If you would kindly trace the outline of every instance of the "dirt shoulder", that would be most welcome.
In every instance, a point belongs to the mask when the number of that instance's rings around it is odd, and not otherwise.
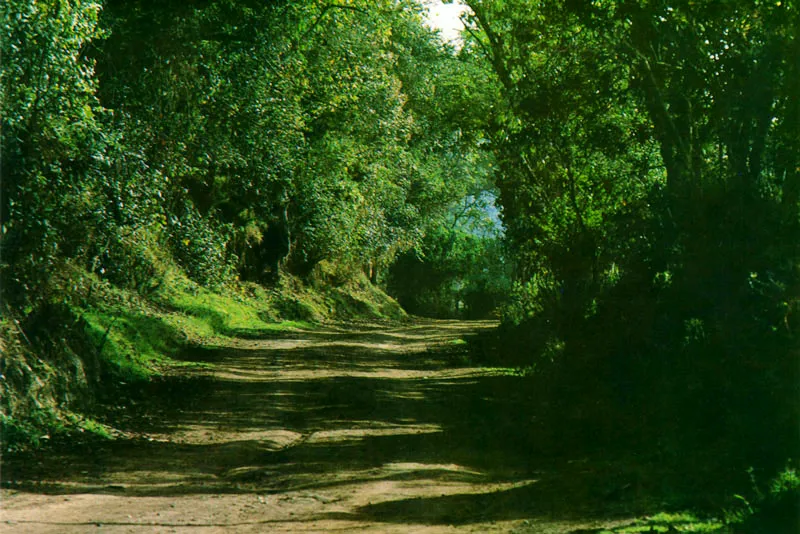
[[[212,372],[188,377],[125,411],[121,423],[131,438],[63,451],[4,459],[0,532],[39,533],[118,532],[427,532],[571,532],[628,522],[630,516],[615,514],[592,496],[594,476],[581,467],[581,459],[541,459],[532,454],[531,437],[521,438],[518,406],[527,394],[518,379],[465,364],[459,340],[496,325],[491,322],[426,321],[399,327],[365,325],[301,332],[289,339],[239,340],[224,348],[195,350],[187,358],[212,364]]]

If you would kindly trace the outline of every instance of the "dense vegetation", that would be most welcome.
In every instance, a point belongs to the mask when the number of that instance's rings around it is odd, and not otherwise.
[[[770,436],[771,444],[795,437],[797,376],[798,222],[798,189],[800,185],[797,40],[798,12],[790,3],[594,2],[561,3],[517,1],[494,2],[471,0],[472,49],[485,54],[503,88],[503,111],[495,116],[492,145],[502,170],[496,176],[508,241],[517,265],[515,300],[505,311],[506,324],[519,326],[528,347],[555,366],[546,372],[563,373],[587,395],[634,407],[639,417],[655,417],[660,440],[678,441],[688,421],[720,439]],[[748,441],[740,446],[763,452],[761,445]]]
[[[147,286],[155,275],[147,250],[163,249],[198,283],[216,285],[233,277],[267,283],[276,279],[280,266],[303,275],[324,259],[366,269],[377,282],[398,253],[419,249],[426,230],[447,219],[450,208],[486,177],[485,167],[476,166],[478,130],[457,112],[477,102],[460,62],[421,23],[420,8],[412,2],[337,6],[323,3],[137,2],[12,2],[5,7],[4,138],[5,303],[33,307],[48,299],[50,284],[62,261],[71,261],[120,285]]]
[[[2,214],[3,340],[8,350],[3,362],[3,424],[8,443],[47,434],[39,428],[93,400],[93,392],[159,374],[163,362],[183,344],[218,335],[239,335],[269,327],[274,320],[318,320],[334,316],[400,317],[403,312],[369,284],[385,284],[395,257],[420,258],[451,236],[438,230],[448,224],[461,236],[482,213],[461,211],[464,198],[491,195],[491,154],[481,149],[483,118],[493,99],[479,80],[473,59],[459,56],[423,24],[423,9],[411,0],[333,4],[325,2],[121,2],[13,0],[2,7]],[[450,272],[442,283],[451,288],[475,269]],[[482,243],[468,254],[481,261],[498,250]],[[427,261],[445,261],[428,253]]]
[[[508,244],[516,265],[514,300],[504,311],[506,352],[538,374],[543,399],[551,402],[550,424],[580,441],[590,439],[602,448],[626,443],[636,451],[656,452],[667,462],[714,450],[724,465],[755,465],[773,471],[798,449],[798,338],[800,284],[798,198],[800,183],[800,79],[797,36],[800,14],[793,2],[551,2],[470,0],[468,48],[486,58],[502,88],[502,110],[494,115],[491,143],[501,170],[496,174]]]
[[[276,308],[269,318],[315,319],[343,304],[347,297],[313,297],[310,305],[285,292],[269,301],[264,291],[357,281],[358,291],[369,292],[367,281],[386,289],[414,314],[483,317],[498,309],[503,321],[500,346],[503,362],[529,369],[553,424],[577,429],[576,440],[624,441],[674,457],[699,445],[732,456],[730,465],[757,464],[775,471],[797,447],[800,313],[800,47],[800,15],[794,2],[470,0],[462,48],[445,45],[423,23],[423,8],[413,0],[379,0],[338,2],[8,0],[2,7],[2,264],[3,340],[8,347],[45,354],[61,339],[63,352],[100,354],[124,323],[120,310],[144,305],[151,315],[175,309],[194,314],[201,307],[185,295],[237,295],[241,306]],[[19,428],[21,416],[4,406],[4,426]]]

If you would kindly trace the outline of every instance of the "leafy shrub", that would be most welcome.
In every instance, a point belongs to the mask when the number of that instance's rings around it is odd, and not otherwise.
[[[187,205],[180,216],[171,216],[168,225],[169,236],[168,241],[171,250],[176,260],[186,271],[190,278],[202,285],[217,286],[234,277],[235,263],[229,256],[226,250],[227,240],[222,228],[216,228],[212,221],[203,217],[192,205]]]
[[[123,226],[110,228],[107,238],[92,267],[99,275],[124,288],[135,289],[140,292],[146,292],[158,286],[164,271],[164,260],[160,257],[162,244],[158,240],[156,229]]]
[[[736,496],[741,503],[739,509],[729,513],[729,522],[733,524],[736,534],[767,534],[800,532],[800,477],[794,467],[786,467],[776,478],[772,480],[766,493],[761,491],[753,479],[755,502],[751,504],[742,496]]]
[[[518,325],[535,317],[541,317],[542,313],[554,311],[557,307],[560,299],[561,291],[560,283],[547,273],[533,275],[531,279],[525,282],[515,282],[512,288],[510,302],[502,309],[502,318],[504,323]]]
[[[86,223],[97,202],[92,191],[99,179],[98,164],[104,157],[106,139],[101,127],[105,112],[95,97],[96,81],[93,76],[93,63],[82,54],[92,41],[103,36],[97,25],[100,3],[83,0],[69,3],[26,0],[8,0],[0,10],[0,25],[3,29],[0,50],[4,62],[0,81],[2,129],[2,235],[3,277],[3,300],[10,304],[34,305],[47,298],[50,278],[60,256],[73,254],[81,249],[90,235]]]

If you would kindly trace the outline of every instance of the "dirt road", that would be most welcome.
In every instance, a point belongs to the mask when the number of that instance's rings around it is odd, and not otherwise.
[[[494,323],[430,321],[402,327],[366,326],[303,332],[286,339],[238,340],[229,347],[193,351],[188,358],[210,363],[212,371],[169,384],[120,414],[122,427],[136,436],[68,452],[11,459],[4,465],[0,532],[22,533],[145,532],[205,533],[310,532],[577,532],[615,523],[593,496],[592,478],[576,484],[581,475],[580,459],[565,459],[558,465],[535,458],[521,428],[527,423],[518,408],[527,394],[521,379],[466,365],[460,340]],[[567,485],[561,481],[571,473],[573,480]]]

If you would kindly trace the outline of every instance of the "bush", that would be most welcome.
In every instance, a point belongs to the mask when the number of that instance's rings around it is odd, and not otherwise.
[[[218,286],[234,276],[235,268],[234,258],[230,258],[226,250],[227,240],[222,228],[216,228],[212,221],[203,217],[192,205],[187,205],[180,216],[172,216],[168,225],[169,236],[168,243],[173,254],[178,263],[183,267],[190,278],[200,284],[207,286]]]
[[[743,505],[739,510],[732,512],[730,521],[733,525],[733,531],[738,534],[768,534],[793,533],[800,532],[800,478],[793,467],[786,467],[770,484],[768,491],[764,494],[754,482],[755,506],[751,505],[744,497],[737,496]]]
[[[160,280],[164,272],[165,260],[160,257],[163,253],[157,235],[157,229],[145,228],[139,228],[128,226],[116,227],[112,226],[107,233],[108,237],[97,256],[92,269],[102,277],[121,287],[136,290],[141,293],[146,293],[160,285]]]

